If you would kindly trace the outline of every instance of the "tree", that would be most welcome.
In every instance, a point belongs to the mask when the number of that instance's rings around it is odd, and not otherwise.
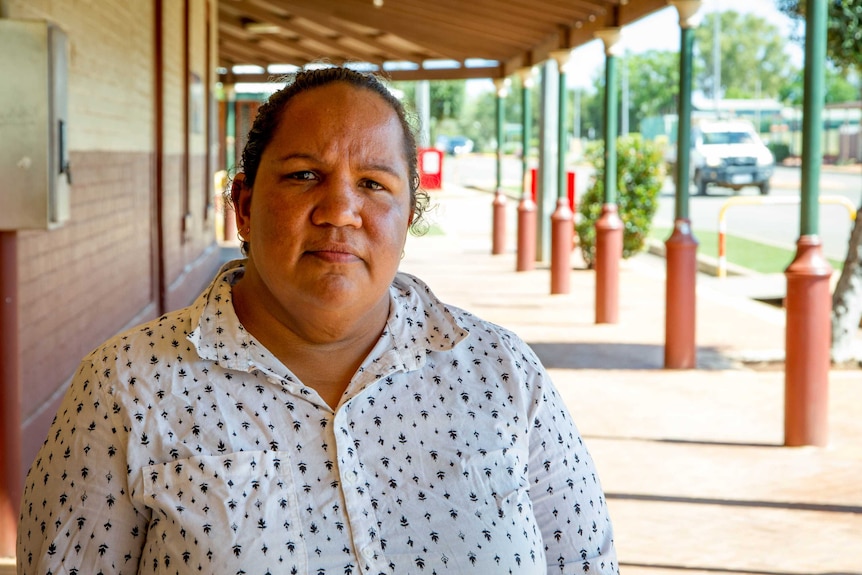
[[[752,14],[742,14],[732,11],[708,13],[695,31],[696,66],[694,70],[695,84],[705,95],[729,98],[755,98],[759,95],[776,96],[792,73],[792,67],[784,51],[786,41],[778,28],[764,19]],[[720,76],[721,86],[715,86],[714,62],[712,57],[716,18],[719,18]]]
[[[833,362],[842,363],[853,360],[853,337],[862,321],[862,217],[857,217],[849,240],[848,249],[842,271],[833,293],[832,306],[832,333],[831,354]],[[828,2],[827,23],[827,58],[840,70],[854,70],[859,78],[862,74],[862,0],[833,0]],[[805,13],[805,0],[782,0],[779,8],[800,23]],[[861,205],[857,213],[862,211]]]
[[[459,118],[463,110],[466,91],[465,80],[441,80],[439,81],[431,81],[429,85],[430,99],[430,122],[429,131],[433,142],[438,130],[438,126],[446,120]],[[403,100],[412,106],[415,101],[415,90],[416,86],[414,82],[393,82],[394,87],[404,93]]]
[[[703,22],[695,31],[695,50],[700,56],[695,62],[696,85],[711,96],[719,95],[728,98],[753,98],[761,94],[774,95],[792,72],[784,51],[785,40],[777,27],[754,15],[728,11],[707,14]],[[714,86],[715,75],[713,53],[716,25],[718,18],[718,33],[720,77],[723,86]],[[751,70],[758,70],[752,75]]]
[[[851,102],[859,98],[858,89],[838,70],[833,66],[827,66],[825,73],[825,104]],[[803,71],[799,70],[790,82],[781,88],[778,95],[780,100],[785,104],[796,107],[802,107],[803,87]]]
[[[679,57],[677,52],[652,50],[638,54],[627,54],[624,61],[627,73],[630,97],[629,124],[637,129],[643,119],[652,116],[658,116],[676,112],[679,83]]]

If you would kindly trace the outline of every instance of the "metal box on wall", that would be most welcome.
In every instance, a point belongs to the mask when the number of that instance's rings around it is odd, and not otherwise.
[[[0,230],[35,229],[50,229],[61,225],[69,219],[71,173],[68,158],[67,98],[68,42],[65,33],[57,27],[44,21],[0,19],[0,77],[5,78],[0,84]]]

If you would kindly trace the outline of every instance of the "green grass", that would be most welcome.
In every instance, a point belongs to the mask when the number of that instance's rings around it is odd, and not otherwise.
[[[441,236],[446,235],[444,231],[438,224],[434,223],[430,223],[427,230],[424,235],[431,236]]]
[[[743,267],[761,273],[782,273],[793,259],[795,252],[791,250],[763,243],[728,234],[726,238],[726,255],[728,263]],[[718,232],[700,231],[695,230],[694,234],[699,244],[698,253],[718,259]],[[671,229],[666,227],[654,227],[650,233],[650,237],[664,241],[670,236]],[[840,270],[844,263],[838,260],[828,259],[834,270]]]

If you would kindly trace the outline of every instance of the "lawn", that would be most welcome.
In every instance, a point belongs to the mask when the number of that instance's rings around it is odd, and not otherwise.
[[[793,259],[795,252],[791,250],[767,244],[728,234],[726,238],[726,255],[728,263],[743,267],[761,273],[782,273]],[[700,231],[694,230],[694,234],[699,244],[698,253],[718,258],[718,233],[710,231]],[[664,227],[654,227],[650,233],[650,237],[664,241],[670,236],[671,229]],[[840,270],[844,263],[837,260],[829,259],[830,265],[836,270]]]

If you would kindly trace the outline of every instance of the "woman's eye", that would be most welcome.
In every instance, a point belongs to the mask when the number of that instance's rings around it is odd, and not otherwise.
[[[379,190],[385,190],[385,186],[373,180],[364,180],[362,183],[363,186],[369,189],[381,191]]]
[[[312,180],[316,178],[315,172],[310,171],[306,170],[304,171],[299,171],[290,173],[287,177],[294,180],[304,180],[302,181]]]

